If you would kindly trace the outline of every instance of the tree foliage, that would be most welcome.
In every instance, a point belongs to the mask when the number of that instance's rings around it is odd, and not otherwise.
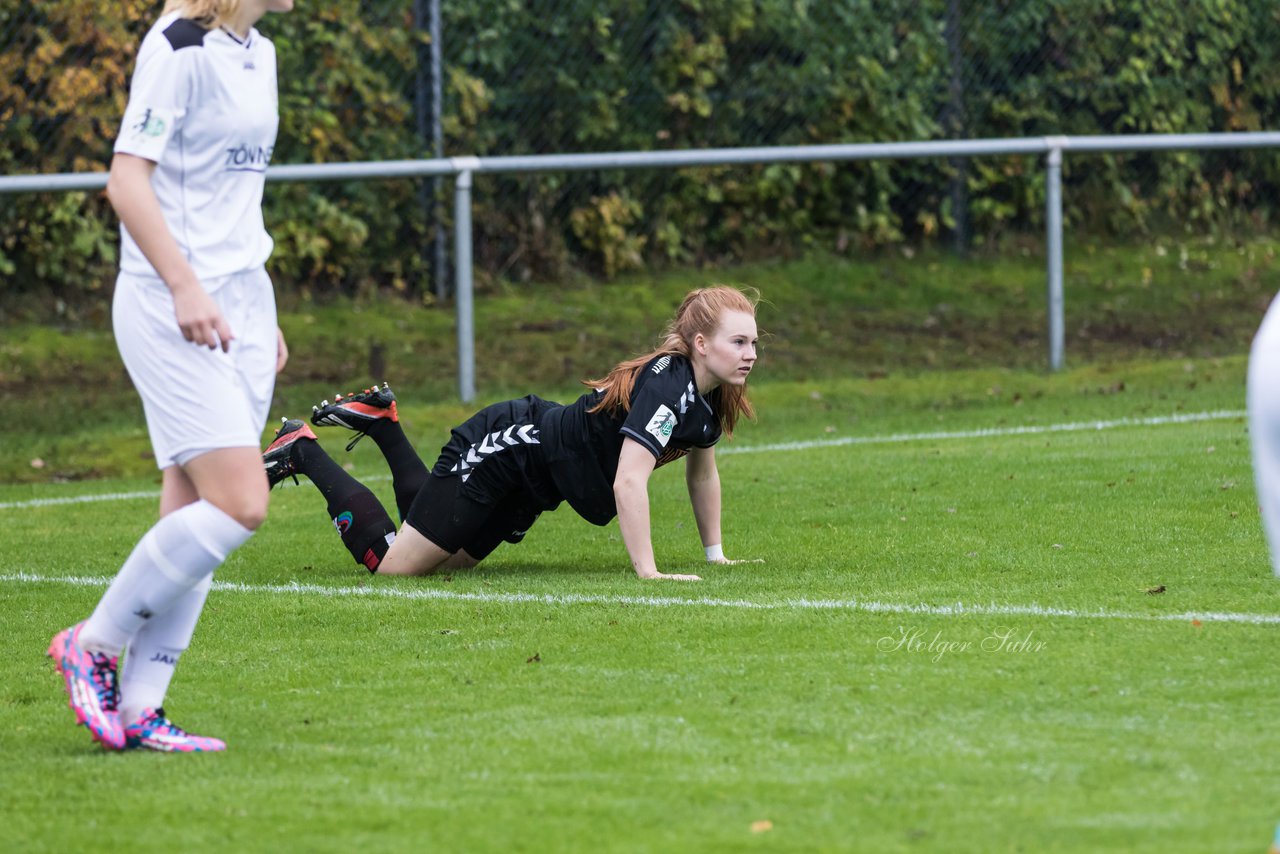
[[[462,0],[443,4],[446,61],[444,123],[447,155],[496,155],[972,138],[1261,130],[1275,125],[1280,94],[1280,7],[1266,0],[907,0]],[[714,260],[797,250],[814,243],[850,250],[937,239],[952,227],[952,164],[932,159],[526,176],[484,176],[476,182],[474,215],[479,269],[520,279],[552,276],[574,266],[608,276],[646,264]],[[359,161],[429,156],[417,113],[417,71],[427,38],[413,27],[412,4],[334,0],[261,22],[279,48],[282,121],[276,163]],[[67,4],[0,0],[0,167],[7,174],[105,169],[125,98],[132,55],[158,4],[96,0]],[[422,287],[429,259],[429,221],[418,181],[272,184],[266,214],[278,246],[272,264],[280,283],[314,291]],[[1280,184],[1273,152],[1212,151],[1067,157],[1067,217],[1075,226],[1122,234],[1175,227],[1201,230],[1269,222]],[[0,208],[0,271],[20,288],[99,289],[115,274],[114,218],[98,193],[9,197]],[[963,172],[973,230],[980,237],[1042,228],[1044,164],[1025,158],[977,158]],[[959,40],[947,44],[947,11],[959,11]]]

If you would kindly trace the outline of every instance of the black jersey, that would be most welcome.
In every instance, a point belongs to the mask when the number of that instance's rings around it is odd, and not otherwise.
[[[539,423],[541,443],[556,485],[577,513],[595,525],[605,525],[617,514],[612,488],[623,443],[630,437],[655,456],[656,468],[686,455],[690,448],[708,448],[718,441],[722,432],[713,407],[720,391],[713,391],[708,399],[697,392],[692,366],[688,359],[679,355],[656,357],[639,372],[630,399],[630,412],[588,412],[604,395],[598,390],[584,394],[575,403],[543,412]]]

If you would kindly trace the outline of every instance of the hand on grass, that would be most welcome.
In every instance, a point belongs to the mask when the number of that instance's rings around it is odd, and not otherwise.
[[[643,580],[655,580],[696,581],[701,581],[701,576],[690,574],[672,574],[657,572],[651,575],[644,575],[638,576]]]

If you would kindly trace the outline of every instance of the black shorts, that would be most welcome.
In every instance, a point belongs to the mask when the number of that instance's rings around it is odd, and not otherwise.
[[[539,413],[556,405],[532,396],[488,406],[453,430],[427,481],[413,501],[405,521],[431,541],[452,554],[462,549],[478,560],[488,556],[501,542],[519,543],[542,511],[555,509],[564,498],[554,484],[541,450],[536,424]]]

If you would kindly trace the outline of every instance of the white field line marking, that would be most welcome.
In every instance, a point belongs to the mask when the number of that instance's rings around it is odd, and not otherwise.
[[[840,611],[949,617],[978,616],[1007,617],[1011,616],[1165,622],[1189,622],[1193,621],[1263,625],[1280,625],[1280,614],[1268,614],[1221,612],[1141,613],[1102,610],[1081,610],[1037,605],[956,603],[945,605],[895,603],[872,600],[835,600],[791,598],[770,602],[702,597],[629,596],[595,594],[470,593],[429,588],[326,586],[293,582],[288,584],[260,585],[214,581],[213,591],[255,594],[316,596],[335,599],[361,597],[427,601],[477,602],[498,604],[589,605],[618,605],[661,608],[682,606],[749,610]],[[0,583],[51,584],[105,588],[111,577],[79,576],[43,576],[31,573],[0,574]]]
[[[1232,410],[1218,410],[1206,412],[1135,418],[996,428],[983,428],[966,431],[945,431],[841,438],[747,446],[729,446],[717,450],[718,455],[803,450],[858,445],[943,440],[1020,436],[1064,432],[1098,431],[1132,426],[1160,426],[1234,419],[1248,416],[1246,411]]]
[[[127,501],[146,498],[154,499],[160,496],[160,490],[144,491],[113,493],[34,499],[24,501],[0,502],[0,509],[22,509],[73,504],[77,504],[110,501]]]
[[[965,431],[945,431],[853,437],[743,446],[728,445],[718,449],[718,455],[783,452],[859,445],[981,438],[993,438],[1068,432],[1099,431],[1125,427],[1174,425],[1244,418],[1248,413],[1238,410],[1218,410],[1205,412],[1148,417],[997,428],[983,428]],[[122,501],[159,498],[160,491],[145,491],[33,499],[25,501],[0,502],[0,510],[19,509],[108,501]],[[389,480],[388,474],[361,478],[366,482]]]

